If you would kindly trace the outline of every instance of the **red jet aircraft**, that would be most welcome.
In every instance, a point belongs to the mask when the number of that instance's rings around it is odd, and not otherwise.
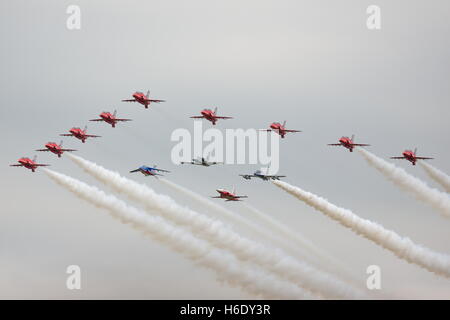
[[[129,121],[133,121],[130,119],[124,119],[116,118],[116,109],[112,115],[110,112],[103,112],[98,116],[101,118],[97,119],[93,119],[89,121],[103,121],[109,124],[111,124],[112,127],[115,128],[116,123],[121,121],[124,122]]]
[[[148,90],[146,95],[142,92],[137,91],[132,95],[133,97],[133,99],[125,99],[121,101],[126,102],[137,102],[141,104],[146,108],[152,103],[156,103],[165,102],[165,100],[152,99],[151,100],[149,96],[150,94],[150,90]]]
[[[49,142],[46,144],[45,145],[46,149],[39,149],[35,151],[42,151],[40,152],[49,151],[55,154],[59,157],[64,153],[62,152],[69,152],[78,151],[74,149],[63,149],[62,146],[63,142],[61,141],[59,145],[57,143],[53,142]]]
[[[60,136],[72,136],[82,141],[82,143],[85,143],[86,139],[90,137],[93,138],[100,137],[102,136],[94,135],[89,135],[85,132],[87,132],[87,126],[85,126],[84,130],[78,127],[74,127],[69,130],[70,134],[60,134]]]
[[[203,119],[203,118],[211,122],[212,122],[213,125],[215,125],[218,119],[232,119],[232,117],[221,116],[217,116],[216,114],[217,110],[217,106],[214,110],[214,111],[210,109],[205,109],[200,112],[201,114],[201,116],[192,116],[189,118],[198,119]]]
[[[216,198],[227,199],[224,201],[242,201],[241,198],[248,198],[248,196],[239,196],[235,194],[235,192],[234,187],[232,192],[231,192],[224,189],[219,189],[215,190],[219,193],[219,196],[214,196],[211,198]]]
[[[352,138],[346,137],[342,137],[339,139],[339,143],[335,144],[327,144],[330,146],[342,146],[348,149],[349,149],[350,152],[353,152],[354,147],[357,146],[371,146],[368,144],[362,144],[354,143],[354,135],[352,135]]]
[[[417,160],[422,160],[433,159],[435,158],[425,157],[419,157],[416,155],[417,149],[416,147],[414,151],[414,152],[410,150],[406,150],[401,154],[404,156],[400,157],[391,157],[391,159],[405,159],[409,161],[414,165],[416,164]]]
[[[50,166],[47,164],[37,164],[36,161],[36,155],[32,160],[28,158],[24,157],[18,159],[19,164],[13,164],[9,166],[20,167],[24,167],[33,171],[34,173],[38,166]]]
[[[284,121],[283,124],[281,124],[277,122],[275,122],[270,125],[270,129],[264,130],[262,131],[273,131],[277,133],[283,138],[285,137],[286,133],[293,132],[302,132],[299,130],[294,130],[286,129],[285,127],[286,121]]]

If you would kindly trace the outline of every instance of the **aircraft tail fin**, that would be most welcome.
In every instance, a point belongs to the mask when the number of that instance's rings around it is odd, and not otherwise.
[[[88,125],[85,125],[84,130],[84,132],[87,132],[88,127],[86,126]]]
[[[113,116],[116,117],[117,111],[118,110],[114,110]]]
[[[150,95],[150,90],[148,90],[146,96],[148,99]]]
[[[60,147],[62,147],[63,143],[63,140],[61,140],[59,146]]]
[[[283,122],[283,126],[284,128],[286,124],[286,120],[284,120]]]
[[[37,155],[34,155],[33,160],[33,162],[36,162],[37,158]]]
[[[354,142],[355,134],[352,134],[351,140]]]
[[[415,147],[414,152],[415,155],[417,155],[417,147]]]
[[[214,109],[214,114],[218,114],[217,113],[218,108],[216,106]]]

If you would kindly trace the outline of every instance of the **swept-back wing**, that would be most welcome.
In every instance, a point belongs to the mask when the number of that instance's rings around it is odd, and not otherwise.
[[[280,178],[283,178],[287,176],[281,175],[266,175],[265,177],[272,179],[277,180]]]
[[[286,132],[303,132],[300,130],[296,130],[288,129],[283,130]]]
[[[233,117],[221,116],[215,116],[216,119],[233,119]]]

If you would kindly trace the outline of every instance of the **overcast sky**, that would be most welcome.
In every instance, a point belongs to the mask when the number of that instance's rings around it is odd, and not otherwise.
[[[252,0],[240,1],[197,0],[187,1],[0,1],[0,108],[2,144],[0,174],[2,208],[0,212],[0,298],[251,298],[240,290],[218,282],[214,273],[198,267],[179,255],[143,236],[57,186],[42,173],[7,166],[22,156],[32,157],[48,141],[60,141],[59,135],[74,126],[83,126],[102,111],[118,111],[119,117],[133,118],[133,122],[121,123],[114,129],[103,123],[89,123],[89,132],[103,137],[83,144],[70,136],[64,139],[64,147],[78,149],[80,155],[172,196],[180,203],[205,212],[203,208],[174,192],[150,177],[128,175],[129,170],[145,164],[171,170],[170,179],[206,196],[214,195],[215,188],[236,186],[238,192],[249,196],[249,203],[294,228],[350,266],[358,279],[364,282],[366,266],[373,264],[381,266],[383,291],[401,298],[450,298],[450,282],[398,259],[392,254],[361,238],[268,183],[242,180],[237,174],[252,172],[258,166],[242,165],[219,167],[177,167],[170,161],[170,134],[177,128],[193,129],[192,115],[209,106],[218,106],[219,113],[236,118],[218,123],[217,128],[266,128],[270,122],[287,120],[287,128],[300,129],[302,133],[289,135],[281,142],[281,174],[287,175],[286,181],[319,195],[368,219],[375,221],[436,251],[450,254],[449,221],[433,209],[398,189],[365,163],[359,154],[325,146],[344,135],[356,134],[357,142],[371,143],[370,151],[384,158],[399,154],[406,148],[418,147],[420,154],[435,157],[432,164],[449,173],[450,65],[450,3],[446,1],[363,1],[359,0],[281,1]],[[54,154],[38,153],[38,161],[52,164],[52,169],[93,184],[98,185],[67,159],[58,159]],[[145,110],[141,105],[120,102],[135,91],[151,89],[152,97],[168,101]],[[82,291],[66,290],[66,266],[78,264],[82,271]],[[372,4],[381,6],[381,30],[367,30],[365,9]],[[71,3],[81,7],[81,30],[68,31],[66,9]],[[399,161],[400,166],[434,186],[421,169]],[[239,203],[224,203],[227,207],[243,215],[250,215]],[[212,127],[204,121],[203,128]]]

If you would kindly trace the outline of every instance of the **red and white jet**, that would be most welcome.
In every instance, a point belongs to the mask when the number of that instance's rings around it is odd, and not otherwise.
[[[327,144],[330,146],[342,146],[348,149],[349,149],[350,152],[353,152],[354,147],[359,146],[369,146],[371,145],[367,144],[354,143],[354,136],[353,134],[351,138],[347,137],[342,137],[339,139],[339,143],[335,144]]]
[[[231,192],[224,189],[219,189],[215,190],[219,193],[219,196],[213,196],[210,198],[216,198],[225,199],[225,201],[242,201],[241,198],[248,198],[248,196],[242,195],[243,196],[237,195],[235,193],[234,187],[232,192]]]
[[[286,122],[285,120],[283,123],[283,124],[277,122],[273,122],[270,126],[270,129],[264,130],[262,131],[273,131],[277,133],[283,138],[285,137],[286,133],[301,132],[300,130],[295,130],[287,129],[285,128]]]
[[[62,147],[63,141],[61,141],[59,145],[57,143],[53,142],[49,142],[46,144],[45,145],[46,149],[37,149],[36,151],[44,152],[45,151],[49,151],[55,154],[59,157],[65,152],[69,152],[78,151],[74,149],[63,149]]]
[[[102,136],[94,135],[88,135],[87,132],[87,126],[85,126],[84,130],[78,127],[74,127],[69,130],[70,133],[68,134],[60,134],[60,136],[72,136],[82,141],[84,144],[87,138],[93,138],[100,137]]]
[[[148,90],[146,95],[142,92],[136,91],[136,92],[132,94],[133,98],[134,99],[125,99],[121,101],[126,102],[136,102],[143,105],[146,109],[152,103],[156,103],[165,102],[165,100],[152,99],[151,100],[149,96],[150,94],[150,90]]]
[[[36,163],[36,155],[32,160],[26,157],[23,157],[17,160],[19,164],[13,164],[9,166],[18,167],[24,167],[28,169],[32,170],[32,172],[35,172],[36,168],[42,166],[50,166],[47,164],[40,164]]]
[[[427,157],[419,157],[416,155],[417,149],[416,147],[414,151],[414,152],[410,150],[406,150],[401,154],[404,156],[400,157],[391,157],[391,159],[405,159],[409,161],[414,165],[416,164],[417,160],[424,160],[433,159],[435,158]]]
[[[115,110],[113,114],[112,114],[109,112],[103,112],[98,116],[101,118],[97,119],[93,119],[88,121],[103,121],[109,124],[110,124],[114,129],[117,122],[121,122],[132,121],[131,119],[126,119],[116,118],[117,111]]]
[[[212,122],[213,125],[215,125],[218,119],[232,119],[232,117],[221,116],[217,116],[216,114],[217,110],[217,106],[214,110],[214,111],[210,109],[205,109],[200,112],[201,114],[201,116],[192,116],[189,118],[198,119],[205,119],[211,122]]]

